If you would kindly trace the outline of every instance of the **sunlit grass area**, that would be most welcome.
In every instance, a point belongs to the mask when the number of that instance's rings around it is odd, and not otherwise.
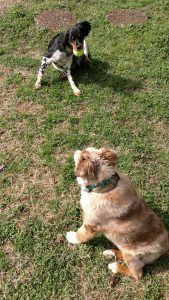
[[[100,147],[106,146],[114,148],[119,156],[119,169],[128,175],[148,203],[158,213],[169,230],[169,115],[168,111],[169,103],[168,97],[169,89],[169,1],[156,0],[124,1],[111,0],[99,1],[57,1],[27,0],[6,9],[1,16],[0,21],[1,42],[0,47],[0,89],[0,115],[0,240],[0,298],[4,300],[36,300],[66,300],[70,299],[85,300],[133,299],[148,300],[169,299],[169,255],[164,256],[152,265],[145,268],[143,279],[137,282],[129,278],[121,277],[119,282],[112,288],[112,276],[107,267],[108,262],[101,253],[112,244],[101,236],[88,243],[76,246],[69,245],[65,239],[65,233],[70,230],[76,230],[82,221],[79,202],[80,192],[74,174],[73,151],[89,146]],[[45,28],[37,29],[34,19],[37,14],[47,9],[67,9],[79,20],[88,20],[92,26],[92,31],[87,39],[92,57],[91,64],[75,76],[81,91],[81,97],[74,97],[68,81],[58,81],[59,74],[51,66],[47,69],[42,89],[37,91],[33,88],[41,58],[50,40],[57,32]],[[145,24],[134,26],[118,27],[108,22],[107,15],[114,8],[142,8],[148,18]]]

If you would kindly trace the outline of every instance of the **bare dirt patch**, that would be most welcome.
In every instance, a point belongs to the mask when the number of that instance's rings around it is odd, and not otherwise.
[[[17,106],[17,111],[23,113],[32,114],[30,115],[40,116],[45,114],[46,113],[45,110],[44,106],[38,103],[30,102],[18,102],[16,108]]]
[[[136,25],[144,23],[147,21],[147,17],[143,11],[138,9],[113,9],[108,15],[108,20],[112,23],[116,25],[123,26],[132,25]]]
[[[18,139],[16,138],[18,137],[11,136],[11,132],[6,130],[7,131],[3,131],[3,129],[0,133],[0,150],[1,154],[9,152],[14,153],[14,151],[16,155],[18,155],[18,151],[21,149],[21,145]]]
[[[63,10],[50,10],[40,13],[37,17],[36,15],[35,22],[37,27],[40,28],[46,28],[50,29],[55,30],[62,28],[67,28],[72,26],[76,23],[76,19],[69,11]]]

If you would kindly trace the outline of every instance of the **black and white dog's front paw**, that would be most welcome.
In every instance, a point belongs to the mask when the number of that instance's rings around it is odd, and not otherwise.
[[[81,93],[79,89],[78,88],[74,88],[73,91],[76,96],[80,96]]]
[[[35,84],[35,89],[37,89],[37,90],[41,88],[41,83],[37,82]]]

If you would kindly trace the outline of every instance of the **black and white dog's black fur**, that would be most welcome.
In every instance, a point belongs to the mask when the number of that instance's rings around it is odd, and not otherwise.
[[[40,68],[39,67],[38,77],[35,86],[36,90],[37,89],[41,88],[41,82],[47,65],[52,64],[54,68],[60,71],[67,76],[67,77],[75,95],[78,96],[80,95],[80,91],[77,87],[72,77],[72,72],[76,67],[81,65],[89,61],[89,50],[85,38],[89,33],[91,29],[90,23],[86,21],[78,23],[73,27],[64,33],[60,33],[53,37],[48,46],[48,52],[43,56]],[[73,49],[78,50],[82,49],[83,47],[84,54],[82,57],[77,57],[73,55]]]

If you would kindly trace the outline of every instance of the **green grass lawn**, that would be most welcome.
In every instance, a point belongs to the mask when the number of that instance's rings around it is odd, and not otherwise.
[[[104,237],[99,237],[88,243],[76,246],[69,245],[65,239],[65,233],[70,230],[76,230],[81,223],[79,199],[80,193],[74,174],[73,151],[89,146],[101,147],[106,146],[113,147],[119,155],[119,169],[128,175],[149,204],[158,213],[169,230],[169,74],[169,0],[121,0],[108,0],[54,1],[30,0],[22,1],[20,5],[12,7],[4,13],[0,20],[1,41],[0,46],[0,98],[0,165],[5,167],[0,173],[0,298],[10,300],[67,300],[71,299],[84,300],[106,300],[117,299],[150,300],[169,299],[169,254],[161,258],[154,264],[145,268],[143,279],[139,283],[129,278],[122,277],[116,286],[112,288],[112,276],[107,267],[108,261],[101,253],[112,245]],[[48,67],[42,90],[34,91],[34,85],[41,57],[46,50],[49,40],[55,33],[45,28],[38,30],[35,25],[34,18],[39,12],[53,8],[68,9],[79,20],[89,20],[93,27],[88,39],[92,57],[92,65],[75,77],[82,93],[80,97],[75,97],[68,82],[61,82],[57,80],[59,74],[52,67]],[[120,27],[111,25],[106,16],[114,8],[143,8],[149,20],[143,25]]]

